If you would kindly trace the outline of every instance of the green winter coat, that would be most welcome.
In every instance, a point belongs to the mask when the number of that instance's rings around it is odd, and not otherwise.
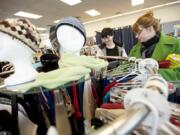
[[[180,54],[180,39],[179,39],[169,36],[164,35],[161,33],[159,42],[157,43],[155,48],[151,57],[152,58],[156,60],[165,60],[168,55],[171,54],[175,53],[176,54]],[[159,69],[159,72],[166,80],[171,81],[180,81],[180,67],[179,67],[175,69],[162,69],[164,68]],[[140,51],[142,46],[140,43],[137,43],[132,49],[130,52],[129,56],[132,57],[141,58],[141,55]]]

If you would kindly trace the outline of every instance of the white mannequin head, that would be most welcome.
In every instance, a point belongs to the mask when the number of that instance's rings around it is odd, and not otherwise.
[[[15,38],[13,40],[13,37],[1,32],[0,33],[0,43],[1,41],[0,48],[0,61],[7,61],[13,64],[15,72],[14,73],[14,74],[9,77],[5,79],[5,85],[9,86],[14,85],[22,84],[23,83],[34,80],[37,74],[37,73],[33,67],[32,66],[33,56],[32,58],[33,51],[22,42]]]
[[[83,45],[85,41],[84,37],[83,36],[80,32],[80,31],[72,27],[67,25],[64,25],[60,27],[57,30],[57,39],[60,44],[60,50],[58,51],[66,53],[72,53],[78,55],[80,54],[80,51],[83,46]]]
[[[14,18],[16,19],[8,19],[1,21],[0,22],[0,61],[7,61],[13,64],[14,70],[15,70],[13,74],[7,78],[6,78],[4,82],[7,87],[11,86],[18,85],[34,80],[36,78],[37,72],[33,67],[32,65],[33,59],[33,53],[38,49],[40,42],[41,44],[41,39],[39,33],[36,29],[28,20],[24,19],[18,19]]]
[[[58,53],[60,54],[61,52],[65,53],[69,53],[73,54],[80,55],[80,51],[83,46],[84,44],[85,46],[86,38],[86,32],[83,24],[77,18],[73,17],[63,17],[60,22],[55,26],[51,27],[50,32],[50,37],[49,37],[51,41],[53,46]]]

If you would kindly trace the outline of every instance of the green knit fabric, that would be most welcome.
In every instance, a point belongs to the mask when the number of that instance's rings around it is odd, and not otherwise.
[[[60,69],[61,68],[72,66],[81,66],[92,69],[98,71],[102,69],[103,68],[107,67],[108,63],[108,62],[101,59],[96,58],[92,56],[86,56],[82,55],[80,56],[69,54],[62,53],[61,56],[61,60],[59,62]]]
[[[23,93],[33,88],[40,87],[44,87],[48,89],[53,89],[59,87],[63,85],[80,79],[84,77],[85,75],[90,73],[92,69],[98,71],[99,71],[102,69],[107,67],[108,63],[106,61],[89,56],[79,56],[68,54],[63,54],[62,52],[61,56],[61,60],[59,61],[60,69],[55,70],[45,73],[39,73],[35,81],[24,85],[15,90],[18,92],[22,92]]]
[[[91,72],[91,70],[87,68],[80,66],[72,66],[70,67],[62,68],[45,73],[39,73],[35,81],[21,86],[21,87],[16,90],[16,91],[24,93],[25,92],[33,88],[42,86],[48,89],[53,89],[61,86],[72,81],[75,81],[80,79]]]

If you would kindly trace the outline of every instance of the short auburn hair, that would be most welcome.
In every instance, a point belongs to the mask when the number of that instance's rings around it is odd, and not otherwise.
[[[151,26],[153,26],[154,30],[157,32],[161,31],[160,30],[160,20],[154,17],[154,15],[152,11],[150,11],[148,12],[142,16],[138,18],[136,22],[135,22],[133,26],[133,30],[136,34],[137,33],[140,31],[139,26],[142,26],[143,28],[147,28]]]

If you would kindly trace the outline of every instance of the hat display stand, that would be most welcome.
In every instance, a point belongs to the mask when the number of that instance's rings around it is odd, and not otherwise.
[[[7,61],[11,63],[12,63],[15,73],[8,77],[4,80],[5,85],[7,88],[10,87],[16,86],[24,83],[32,81],[36,78],[37,72],[33,67],[32,64],[32,59],[33,61],[32,55],[33,51],[30,49],[22,42],[17,39],[14,39],[10,36],[4,33],[0,32],[1,49],[0,50],[0,60],[3,61]]]

